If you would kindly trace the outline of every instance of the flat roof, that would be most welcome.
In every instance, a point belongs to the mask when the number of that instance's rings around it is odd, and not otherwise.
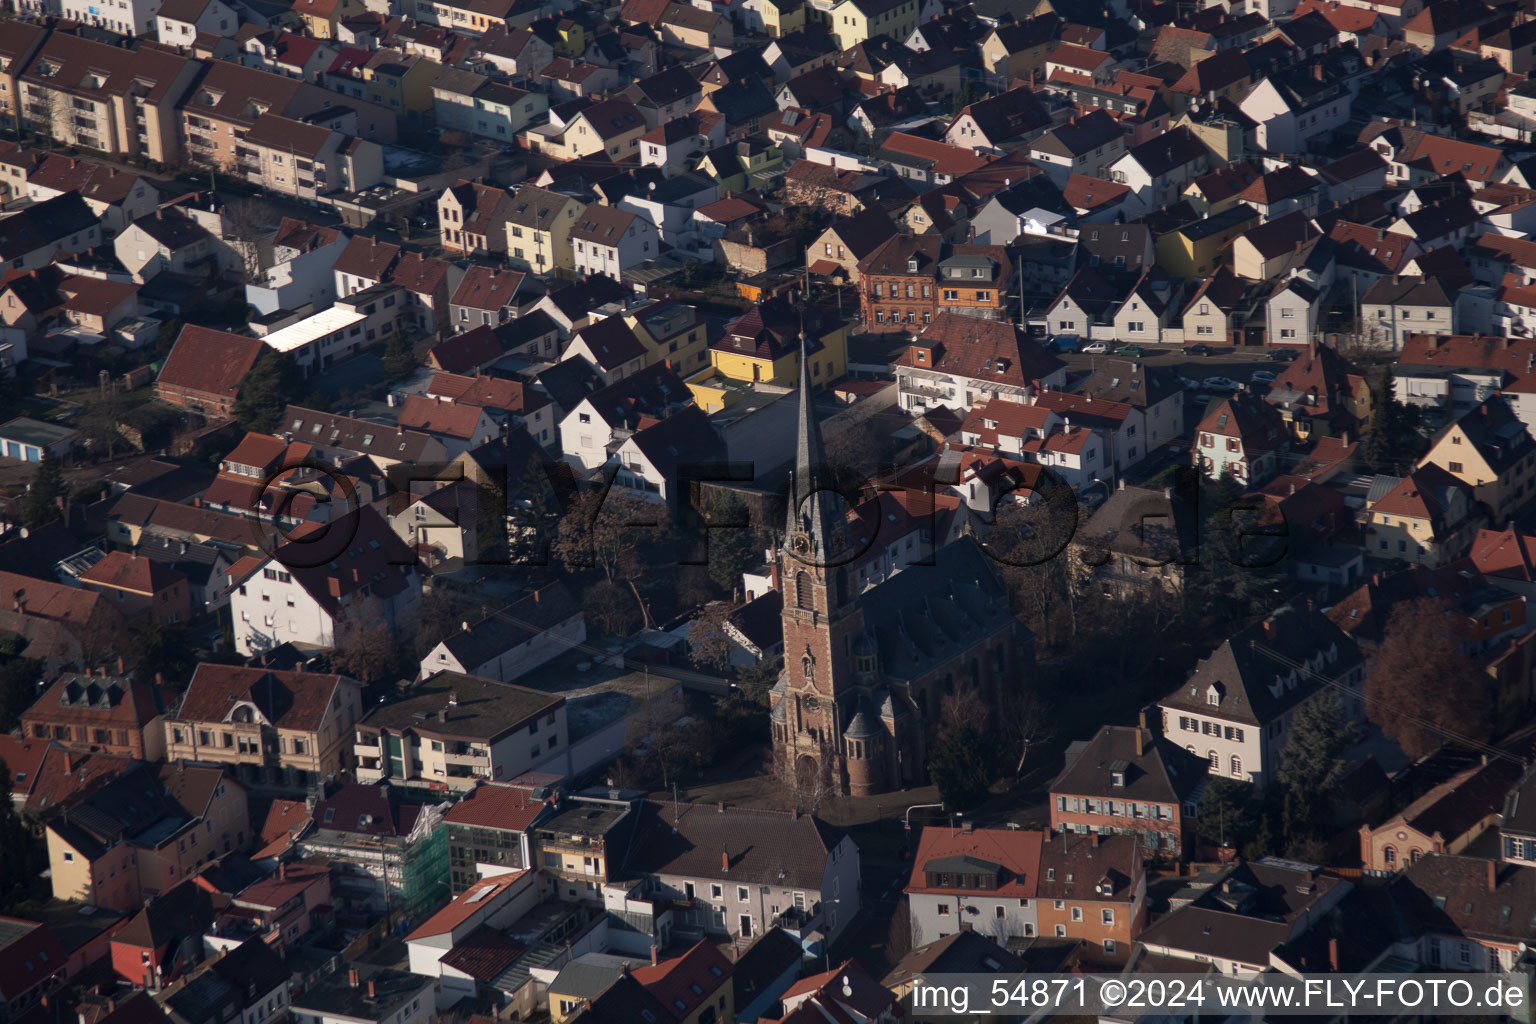
[[[46,447],[77,435],[77,430],[28,417],[18,417],[0,425],[0,438],[28,443]]]
[[[279,352],[292,352],[331,334],[364,321],[367,316],[346,305],[336,305],[269,335],[263,339],[266,345]]]

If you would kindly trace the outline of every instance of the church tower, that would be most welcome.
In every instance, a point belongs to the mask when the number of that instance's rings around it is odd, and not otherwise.
[[[771,716],[775,767],[782,781],[804,791],[847,792],[848,786],[844,733],[862,689],[854,671],[853,644],[863,633],[863,617],[850,576],[854,554],[846,519],[847,508],[826,457],[821,432],[813,411],[809,348],[801,328],[797,456],[789,491],[785,533],[778,560],[783,598],[784,672],[773,691]]]

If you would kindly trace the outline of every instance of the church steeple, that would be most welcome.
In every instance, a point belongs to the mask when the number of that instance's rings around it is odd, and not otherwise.
[[[800,362],[797,431],[797,457],[791,482],[786,527],[786,539],[794,556],[806,564],[828,566],[848,546],[844,503],[836,487],[833,470],[826,457],[821,431],[813,409],[809,348],[801,315]]]

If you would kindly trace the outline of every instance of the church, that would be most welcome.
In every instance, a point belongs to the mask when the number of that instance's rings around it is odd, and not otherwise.
[[[936,550],[932,564],[914,564],[859,594],[850,587],[850,567],[860,553],[850,539],[846,503],[835,487],[812,404],[811,385],[803,346],[799,384],[798,443],[784,538],[778,556],[778,576],[783,592],[784,669],[769,696],[775,774],[801,792],[871,795],[924,783],[927,753],[946,696],[967,688],[976,689],[987,706],[995,707],[1003,694],[1026,684],[1033,667],[1033,635],[1010,614],[1008,596],[989,557],[974,539],[965,536]]]

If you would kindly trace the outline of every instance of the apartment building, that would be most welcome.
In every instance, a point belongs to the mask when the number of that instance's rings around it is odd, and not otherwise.
[[[178,705],[164,721],[163,736],[168,759],[222,765],[232,776],[249,785],[300,789],[348,769],[353,727],[361,715],[362,684],[344,675],[200,663]]]
[[[1319,612],[1290,603],[1273,612],[1266,619],[1240,630],[1196,666],[1188,681],[1160,702],[1163,735],[1195,755],[1205,757],[1209,774],[1252,783],[1259,789],[1271,782],[1280,767],[1295,710],[1327,689],[1337,691],[1347,719],[1358,720],[1363,714],[1364,662],[1356,642]]]
[[[174,166],[182,159],[180,115],[177,106],[201,70],[199,63],[158,49],[131,50],[56,31],[47,37],[15,83],[21,104],[21,120],[34,130],[113,156],[142,158]],[[143,0],[133,0],[127,16],[139,17],[136,6],[149,7]],[[149,11],[150,26],[133,29],[137,33],[153,33],[153,11]]]
[[[50,741],[66,749],[79,752],[98,752],[151,761],[164,759],[163,698],[160,686],[125,675],[107,675],[104,671],[100,674],[66,672],[53,682],[19,718],[23,737]]]
[[[537,691],[452,672],[439,672],[418,685],[403,699],[370,710],[357,727],[354,748],[357,778],[365,784],[387,779],[390,783],[460,790],[473,788],[480,780],[511,780],[563,751],[569,742],[564,699]]]

